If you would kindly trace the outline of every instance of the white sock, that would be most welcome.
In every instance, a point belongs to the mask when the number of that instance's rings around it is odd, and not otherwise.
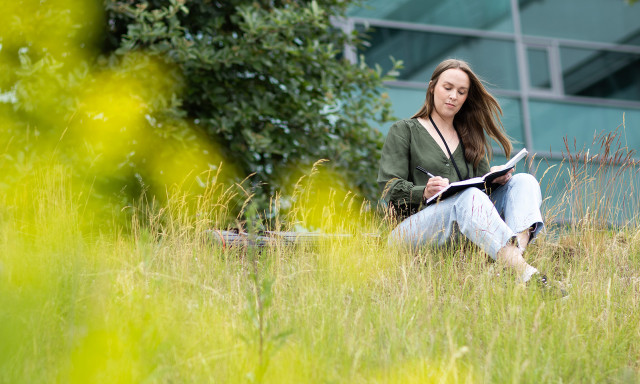
[[[533,275],[539,272],[536,268],[530,265],[526,265],[528,266],[526,267],[521,278],[523,283],[525,283],[530,280]]]

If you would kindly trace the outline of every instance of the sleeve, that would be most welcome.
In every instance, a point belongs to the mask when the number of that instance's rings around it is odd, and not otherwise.
[[[480,162],[478,165],[478,169],[476,173],[476,176],[482,176],[489,172],[490,170],[490,165],[487,158],[485,156]]]
[[[425,186],[421,185],[416,186],[412,182],[408,181],[410,173],[410,131],[404,122],[401,121],[394,124],[390,129],[382,149],[382,153],[377,181],[382,192],[382,199],[387,203],[392,203],[396,209],[399,209],[404,212],[416,210],[421,205]]]

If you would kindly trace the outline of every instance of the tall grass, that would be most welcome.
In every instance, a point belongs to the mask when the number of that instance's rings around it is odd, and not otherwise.
[[[578,148],[574,138],[573,144],[565,137],[563,158],[558,167],[554,169],[545,162],[539,161],[536,168],[543,168],[542,179],[548,178],[546,194],[554,204],[549,206],[547,214],[550,219],[581,227],[585,225],[610,226],[638,225],[638,208],[640,204],[640,198],[637,191],[640,168],[639,160],[634,159],[636,152],[626,146],[626,131],[624,122],[613,131],[595,133],[591,145]],[[560,195],[554,199],[549,196]]]
[[[562,231],[552,228],[529,248],[525,257],[570,287],[569,300],[548,301],[537,291],[522,286],[487,261],[487,256],[465,243],[447,250],[425,249],[411,254],[386,246],[384,226],[368,206],[349,193],[328,190],[322,199],[312,199],[311,190],[322,188],[320,163],[300,183],[286,213],[276,197],[271,212],[257,214],[248,203],[240,217],[232,215],[228,204],[252,195],[241,187],[210,182],[205,193],[196,196],[170,190],[164,202],[144,201],[127,209],[130,225],[91,220],[90,205],[70,181],[69,171],[62,167],[41,167],[11,194],[5,194],[0,214],[0,382],[138,383],[142,382],[389,383],[510,382],[639,382],[640,370],[640,229],[633,223],[602,225],[618,207],[606,202],[607,196],[580,195],[582,181],[600,192],[611,174],[600,168],[602,155],[571,158],[545,175],[567,172],[573,177],[561,204],[572,205],[569,226]],[[266,248],[221,247],[207,236],[207,228],[243,225],[245,229],[337,228],[351,237],[332,237],[314,244],[289,245],[278,241]],[[637,165],[622,155],[619,165],[637,173]],[[596,173],[579,173],[583,163],[589,169],[595,165]],[[547,217],[558,213],[547,209]]]

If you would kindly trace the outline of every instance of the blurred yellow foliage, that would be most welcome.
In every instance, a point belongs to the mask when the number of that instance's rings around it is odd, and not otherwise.
[[[71,364],[70,383],[112,383],[116,384],[125,383],[138,383],[141,378],[136,365],[139,360],[135,341],[126,339],[114,331],[102,330],[96,330],[89,333],[72,353]]]
[[[74,120],[70,134],[72,138],[79,138],[84,147],[92,158],[103,157],[98,162],[97,172],[116,172],[119,163],[125,161],[131,146],[149,136],[145,119],[145,114],[149,112],[143,96],[140,91],[145,85],[138,81],[134,75],[119,73],[119,67],[114,70],[106,70],[97,74],[90,80],[88,85],[79,99],[77,116]]]
[[[3,8],[0,14],[0,42],[3,46],[26,47],[41,53],[48,53],[59,59],[81,60],[87,58],[87,50],[93,48],[91,42],[103,27],[103,13],[102,2],[95,0],[48,0],[44,1],[36,0],[14,0],[3,2]]]
[[[416,359],[401,362],[380,373],[375,382],[391,384],[442,384],[465,383],[472,383],[476,382],[468,369],[454,359],[449,362],[449,364],[436,361],[429,361],[421,359]]]
[[[296,222],[311,230],[320,230],[326,232],[351,233],[361,233],[366,225],[366,217],[363,212],[367,207],[364,199],[345,187],[349,184],[345,177],[338,172],[322,165],[327,160],[321,160],[314,164],[309,174],[305,175],[299,173],[287,176],[289,180],[299,179],[293,190],[293,203],[291,209],[291,222]]]
[[[206,177],[198,176],[219,166],[224,160],[220,150],[194,124],[174,112],[179,109],[184,85],[180,70],[160,57],[140,51],[106,57],[99,57],[99,40],[105,28],[103,2],[96,0],[20,0],[6,3],[0,18],[0,70],[8,75],[0,81],[0,94],[9,91],[5,96],[16,100],[8,102],[27,114],[4,108],[0,111],[0,120],[6,159],[14,163],[16,159],[34,155],[49,163],[59,154],[72,161],[77,174],[90,183],[99,178],[129,180],[134,173],[155,193],[162,195],[173,185],[190,189],[193,185],[204,187]],[[234,177],[233,167],[225,167],[225,174]],[[123,185],[113,185],[117,192]]]

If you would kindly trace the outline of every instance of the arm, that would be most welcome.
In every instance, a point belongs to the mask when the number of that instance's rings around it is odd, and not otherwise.
[[[410,128],[404,120],[393,125],[388,134],[383,148],[378,177],[378,182],[382,192],[382,198],[388,203],[392,203],[396,210],[400,211],[402,216],[412,213],[420,207],[424,200],[434,195],[446,187],[449,183],[448,179],[436,176],[430,177],[425,187],[423,183],[415,184],[414,175],[416,171],[411,168],[411,158],[415,158],[411,152],[411,143],[412,139]]]
[[[385,202],[393,204],[397,209],[406,210],[411,210],[417,208],[421,204],[425,188],[425,185],[415,185],[410,179],[410,144],[411,140],[409,127],[407,127],[405,122],[399,121],[392,126],[389,131],[382,150],[382,154],[378,176],[378,183],[382,191],[382,197]]]

